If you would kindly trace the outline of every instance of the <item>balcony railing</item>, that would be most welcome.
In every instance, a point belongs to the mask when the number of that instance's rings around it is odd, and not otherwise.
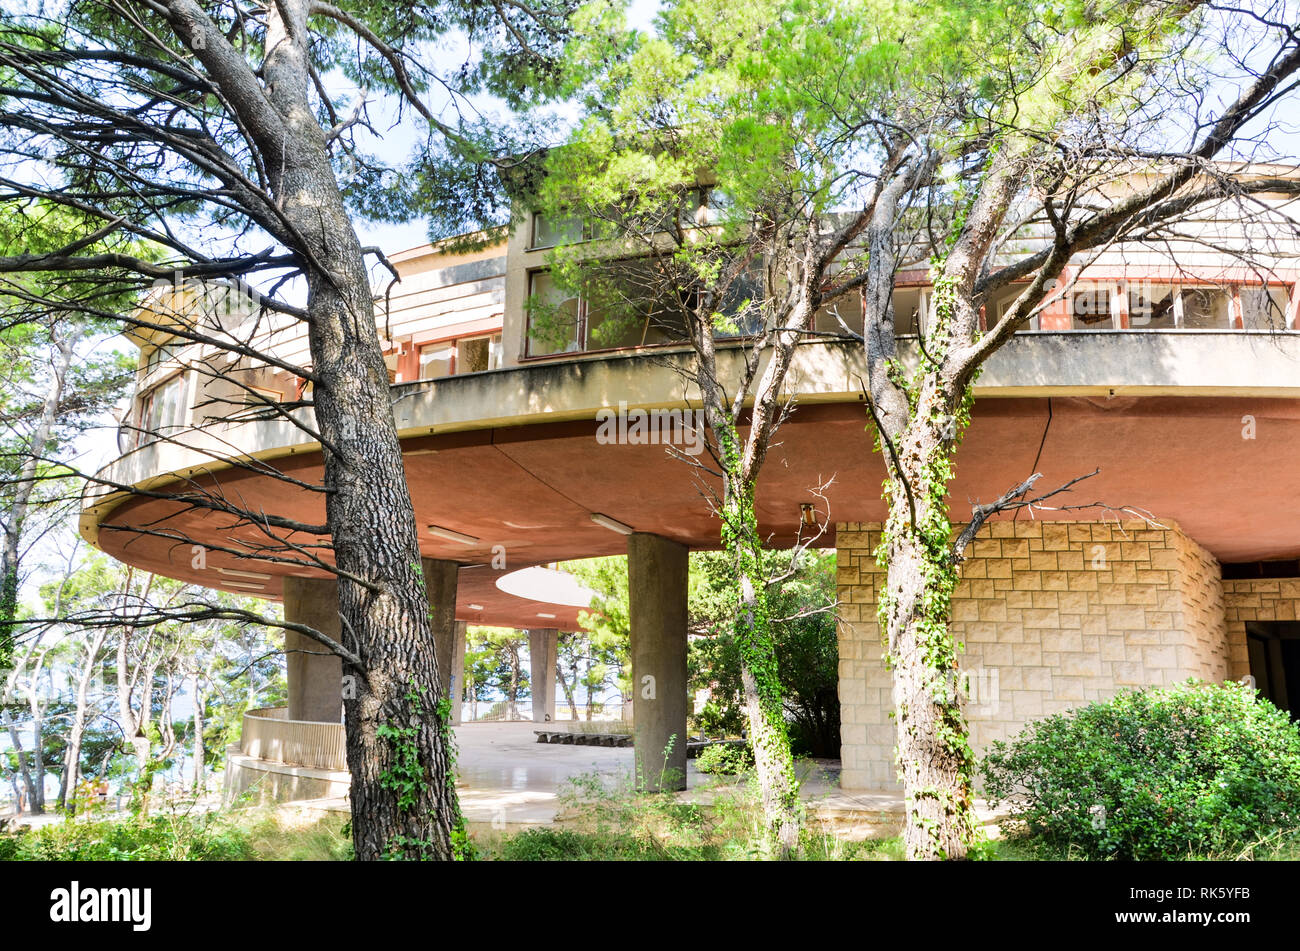
[[[342,723],[288,720],[286,708],[265,708],[248,711],[244,714],[240,744],[242,754],[258,759],[290,765],[338,771],[347,771],[345,729]]]

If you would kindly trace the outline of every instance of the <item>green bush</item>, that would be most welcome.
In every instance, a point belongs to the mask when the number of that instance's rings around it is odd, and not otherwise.
[[[986,791],[995,802],[1007,802],[1012,816],[1007,830],[1057,854],[1090,858],[1157,860],[1225,852],[1300,827],[1300,732],[1285,714],[1243,684],[1210,685],[1191,681],[1173,687],[1124,692],[1113,699],[1033,722],[1012,742],[994,742],[982,763]]]
[[[755,764],[751,749],[747,746],[737,746],[718,744],[709,746],[701,750],[695,761],[696,769],[699,773],[736,774],[753,768]]]
[[[210,815],[161,814],[149,817],[101,820],[97,821],[67,820],[28,830],[0,836],[0,859],[22,861],[82,861],[247,860],[257,857],[246,833]]]

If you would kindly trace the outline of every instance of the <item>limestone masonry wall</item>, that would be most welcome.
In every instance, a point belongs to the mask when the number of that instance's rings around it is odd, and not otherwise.
[[[1250,673],[1246,641],[1246,623],[1252,621],[1289,621],[1300,620],[1300,579],[1248,579],[1223,581],[1227,636],[1230,647],[1230,677],[1239,679]]]
[[[985,525],[971,546],[953,601],[953,633],[965,646],[962,664],[972,683],[967,710],[976,751],[1018,732],[1026,721],[1113,695],[1124,687],[1171,684],[1192,677],[1218,681],[1247,672],[1244,616],[1225,624],[1225,585],[1229,586],[1228,611],[1289,610],[1294,618],[1300,591],[1268,592],[1258,587],[1239,593],[1240,582],[1221,582],[1218,561],[1176,527],[1152,528],[1142,522],[1051,522],[998,520]],[[871,553],[880,540],[881,525],[873,523],[837,524],[840,682],[843,788],[871,789],[896,787],[890,674],[884,668],[876,614],[876,588],[884,578]],[[1278,607],[1265,610],[1257,604],[1270,595]]]

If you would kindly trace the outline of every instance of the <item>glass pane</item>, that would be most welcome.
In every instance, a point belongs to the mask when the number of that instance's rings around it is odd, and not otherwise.
[[[581,241],[583,236],[582,220],[578,216],[551,218],[540,213],[535,213],[532,248],[541,248]]]
[[[451,375],[453,358],[456,353],[456,346],[451,343],[439,343],[420,348],[419,356],[419,379],[435,379]]]
[[[718,335],[722,337],[756,334],[762,330],[765,319],[763,304],[764,298],[764,285],[761,265],[754,265],[732,282],[718,309],[730,322]]]
[[[147,431],[145,438],[150,438],[151,433],[156,435],[179,425],[181,417],[181,400],[183,376],[179,375],[154,389],[149,395],[145,415],[144,427]]]
[[[544,355],[581,350],[578,298],[557,286],[549,272],[537,272],[532,275],[528,311],[528,354],[533,355]]]
[[[1130,323],[1130,327],[1158,329],[1175,327],[1173,286],[1130,283],[1128,288]]]
[[[1072,291],[1070,298],[1070,309],[1073,329],[1102,329],[1112,327],[1111,301],[1109,288],[1097,287],[1086,287]]]
[[[844,334],[845,330],[840,320],[854,332],[862,333],[864,316],[860,289],[855,288],[820,308],[814,318],[813,329],[826,333]]]
[[[1182,327],[1196,329],[1226,329],[1232,326],[1229,295],[1225,291],[1215,288],[1194,288],[1182,290],[1181,294],[1183,313]]]
[[[490,369],[491,355],[491,339],[487,337],[479,337],[460,340],[457,344],[457,353],[456,370],[457,374],[466,373],[482,372]]]
[[[1246,286],[1239,289],[1243,315],[1243,324],[1246,329],[1269,330],[1280,330],[1285,328],[1286,312],[1288,304],[1288,295],[1285,287],[1278,285],[1265,286]]]
[[[896,335],[919,335],[921,324],[920,320],[925,294],[921,287],[896,289],[893,296],[894,326]]]

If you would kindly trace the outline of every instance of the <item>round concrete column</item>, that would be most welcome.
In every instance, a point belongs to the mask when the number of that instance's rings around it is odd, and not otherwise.
[[[635,757],[638,783],[645,789],[686,789],[687,737],[687,632],[688,548],[676,542],[653,534],[635,533],[628,537],[629,608]]]
[[[459,564],[444,560],[421,558],[427,598],[430,608],[430,619],[439,681],[445,695],[451,690],[452,682],[456,632],[455,615]]]
[[[454,624],[454,634],[455,640],[453,652],[452,667],[449,682],[451,701],[451,720],[455,725],[461,722],[462,703],[465,691],[464,682],[464,675],[467,633],[467,622],[458,620]]]
[[[558,631],[554,629],[529,629],[530,683],[532,718],[534,722],[552,722],[555,718],[555,675]]]
[[[341,659],[316,641],[295,631],[286,630],[285,635],[286,667],[289,719],[336,723],[342,721],[342,678]],[[333,579],[286,577],[282,586],[285,620],[310,626],[336,640],[341,640],[337,582]]]

